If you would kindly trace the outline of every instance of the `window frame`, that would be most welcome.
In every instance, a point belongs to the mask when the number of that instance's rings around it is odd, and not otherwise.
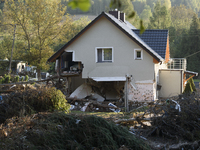
[[[96,58],[95,62],[98,63],[107,63],[105,62],[109,63],[114,62],[114,48],[112,47],[95,47],[95,58]],[[104,49],[111,49],[112,51],[112,59],[110,60],[104,60]],[[98,49],[102,49],[102,61],[100,61],[102,62],[98,61]]]
[[[143,50],[139,49],[134,49],[134,59],[137,60],[143,60]],[[137,57],[137,52],[140,52],[141,57]]]

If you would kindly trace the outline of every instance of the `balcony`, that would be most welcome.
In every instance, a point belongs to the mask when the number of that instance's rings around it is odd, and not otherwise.
[[[186,58],[171,58],[168,63],[168,65],[167,63],[168,69],[181,69],[186,70],[187,64]]]

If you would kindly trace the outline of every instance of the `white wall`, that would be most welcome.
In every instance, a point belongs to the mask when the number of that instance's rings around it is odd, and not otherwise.
[[[163,97],[165,98],[173,96],[176,96],[182,93],[183,91],[183,71],[181,70],[160,70],[159,78],[161,86],[162,86],[160,91],[159,92],[159,97]]]
[[[84,66],[82,74],[82,78],[101,77],[123,77],[127,74],[131,75],[135,81],[150,80],[154,81],[154,68],[153,57],[149,55],[146,51],[143,50],[143,60],[134,60],[134,49],[142,49],[135,43],[126,35],[110,22],[104,17],[103,17],[98,21],[68,47],[67,46],[66,50],[73,50],[75,55],[75,61],[81,61]],[[113,47],[114,51],[114,62],[110,63],[96,63],[95,48],[98,47]]]

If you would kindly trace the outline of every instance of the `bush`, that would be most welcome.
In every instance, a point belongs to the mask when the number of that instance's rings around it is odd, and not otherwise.
[[[15,82],[19,82],[19,76],[16,76],[15,78]]]
[[[197,91],[195,86],[193,78],[190,78],[188,82],[189,82],[193,91]]]
[[[193,91],[190,83],[188,81],[183,92],[183,94],[191,94]]]
[[[184,90],[183,94],[190,94],[194,91],[196,91],[196,89],[193,79],[194,78],[190,78],[187,83]]]
[[[43,111],[52,111],[56,110],[69,112],[70,106],[67,102],[66,98],[65,100],[65,95],[59,90],[58,90],[53,87],[51,88],[47,88],[36,90],[30,90],[28,95],[26,96],[30,107],[34,109],[33,110],[38,112]]]
[[[25,81],[27,82],[29,78],[27,74],[25,77]]]
[[[22,76],[21,81],[24,81],[24,76]]]
[[[49,93],[51,98],[52,104],[53,102],[54,109],[60,110],[63,111],[69,111],[70,107],[70,105],[66,103],[67,101],[65,98],[65,96],[61,91],[56,89],[57,88],[52,88],[48,91]]]
[[[47,111],[52,112],[56,110],[62,111],[69,112],[70,108],[70,104],[68,104],[64,94],[61,91],[54,88],[43,88],[39,89],[36,90],[32,89],[31,89],[24,91],[17,91],[7,96],[7,100],[3,103],[8,106],[10,107],[6,108],[5,106],[5,110],[1,110],[0,108],[0,117],[10,118],[14,116],[20,116],[29,115],[38,112],[42,112]]]
[[[10,83],[10,79],[11,79],[10,75],[5,75],[4,78],[4,83]]]
[[[0,80],[0,84],[3,84],[4,83],[4,79],[3,76]]]

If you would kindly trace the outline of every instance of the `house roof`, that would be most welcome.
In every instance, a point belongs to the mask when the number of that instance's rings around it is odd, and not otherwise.
[[[168,30],[144,30],[146,31],[142,34],[140,34],[140,30],[134,29],[133,28],[133,32],[134,32],[146,43],[155,51],[164,59],[165,59],[166,50],[167,44],[168,34]]]
[[[52,62],[56,60],[64,51],[69,45],[73,42],[82,34],[88,29],[98,20],[102,17],[105,17],[118,28],[123,32],[130,38],[145,50],[154,58],[159,62],[163,60],[163,58],[155,51],[146,43],[134,32],[132,31],[134,28],[134,26],[131,26],[130,23],[124,22],[120,20],[119,20],[112,15],[105,12],[103,12],[97,17],[88,25],[80,32],[73,38],[67,43],[59,50],[48,59],[48,62]]]

